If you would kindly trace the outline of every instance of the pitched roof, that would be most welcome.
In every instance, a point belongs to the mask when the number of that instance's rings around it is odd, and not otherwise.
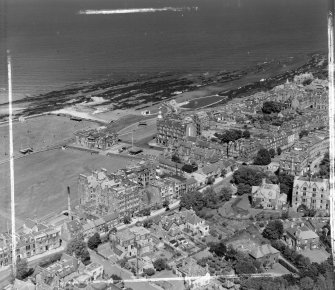
[[[259,246],[251,253],[249,254],[256,259],[261,258],[266,255],[279,253],[279,251],[268,244],[264,244],[264,245]]]

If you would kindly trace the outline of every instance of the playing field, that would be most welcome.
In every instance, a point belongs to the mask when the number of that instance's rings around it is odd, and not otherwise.
[[[14,154],[17,156],[21,155],[18,150],[31,147],[36,151],[55,145],[69,138],[74,137],[73,132],[85,128],[98,126],[96,123],[85,121],[80,122],[71,120],[67,117],[48,115],[29,119],[24,122],[17,122],[13,123]],[[0,125],[0,161],[8,158],[9,150],[9,129],[8,124]]]
[[[41,217],[52,212],[61,210],[66,208],[67,201],[66,196],[66,187],[70,185],[73,202],[74,205],[78,203],[77,183],[78,175],[82,173],[88,173],[95,169],[105,168],[109,171],[113,171],[124,167],[132,161],[129,157],[110,157],[99,155],[91,155],[90,153],[59,149],[30,155],[15,161],[14,165],[15,169],[15,185],[16,213],[18,225],[27,217]],[[0,193],[1,197],[0,210],[0,231],[5,230],[8,222],[10,227],[10,192],[9,163],[0,164]]]

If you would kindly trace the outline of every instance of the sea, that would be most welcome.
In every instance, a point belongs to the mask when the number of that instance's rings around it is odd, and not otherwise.
[[[292,58],[311,53],[327,51],[327,0],[0,0],[0,15],[1,19],[0,38],[0,104],[7,100],[7,80],[6,49],[11,50],[13,89],[15,99],[32,96],[41,93],[63,88],[71,84],[92,81],[107,78],[116,79],[138,74],[150,74],[158,72],[179,72],[194,73],[212,71],[237,70],[257,63],[279,58]]]

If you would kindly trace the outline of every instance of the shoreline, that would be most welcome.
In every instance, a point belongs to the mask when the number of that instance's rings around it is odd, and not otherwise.
[[[14,107],[19,106],[21,110],[16,111],[15,118],[22,116],[27,117],[42,114],[62,112],[66,111],[71,116],[81,115],[88,119],[100,121],[99,115],[103,115],[107,112],[121,111],[127,111],[132,114],[140,114],[141,110],[157,109],[160,104],[173,99],[177,102],[190,101],[196,98],[207,97],[214,94],[227,97],[221,101],[205,107],[208,108],[223,104],[233,99],[260,91],[268,90],[294,77],[294,75],[310,71],[321,77],[326,67],[325,62],[327,56],[317,53],[303,56],[299,59],[289,58],[282,60],[270,60],[244,70],[197,73],[183,73],[163,72],[156,74],[142,74],[130,79],[109,80],[105,78],[99,81],[87,81],[65,86],[65,89],[22,99],[13,102]],[[0,122],[5,120],[7,116],[3,112],[0,116]],[[9,103],[4,103],[0,105],[0,109]],[[112,119],[118,118],[117,113]],[[24,104],[28,105],[22,109]],[[318,62],[323,64],[318,66]]]

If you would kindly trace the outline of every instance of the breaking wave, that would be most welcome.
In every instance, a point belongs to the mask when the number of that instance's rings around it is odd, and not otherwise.
[[[196,10],[198,10],[198,7],[166,7],[162,8],[149,8],[129,9],[125,9],[105,10],[83,10],[79,11],[79,14],[91,15],[102,14],[121,14],[142,13],[150,13],[167,11],[178,12]]]

